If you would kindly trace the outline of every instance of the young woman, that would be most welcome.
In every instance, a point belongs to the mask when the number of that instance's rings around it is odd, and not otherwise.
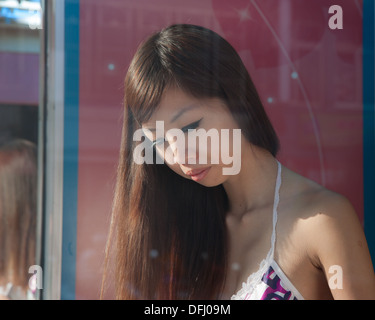
[[[363,231],[351,205],[345,198],[289,170],[277,161],[278,139],[249,75],[240,58],[230,44],[213,31],[195,25],[173,25],[153,35],[139,47],[132,61],[125,80],[125,108],[121,151],[106,261],[110,260],[110,247],[114,248],[116,292],[117,299],[375,299],[374,272]],[[229,131],[229,150],[241,150],[230,155],[241,159],[241,168],[237,174],[222,174],[232,165],[222,161],[211,161],[211,150],[219,148],[222,155],[222,144],[214,146],[212,138],[204,150],[199,147],[193,152],[187,152],[190,147],[176,147],[177,139],[169,129],[179,129],[187,138],[190,131],[215,129],[221,142]],[[154,163],[138,163],[134,160],[137,147],[146,141],[153,147]],[[134,138],[134,132],[143,128],[146,138],[142,143]],[[207,162],[192,161],[191,157],[200,160],[199,154],[207,155]],[[235,129],[241,130],[240,139],[233,139]],[[162,121],[164,132],[156,130]]]
[[[35,265],[36,217],[37,163],[36,146],[31,142],[19,139],[16,139],[0,144],[0,299],[20,300],[27,299],[35,299],[35,291],[30,288],[29,284],[29,280],[31,276],[28,272],[30,267]]]

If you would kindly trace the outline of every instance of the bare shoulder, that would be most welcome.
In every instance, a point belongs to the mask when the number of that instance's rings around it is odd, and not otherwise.
[[[284,231],[292,235],[294,242],[299,244],[316,266],[320,265],[319,252],[321,247],[327,247],[327,237],[332,237],[335,233],[340,232],[344,234],[351,234],[354,228],[357,233],[362,233],[362,228],[357,215],[352,205],[348,199],[340,194],[330,190],[311,180],[296,173],[288,168],[284,168],[283,186],[280,205],[281,205],[280,212],[283,216],[282,219],[285,226],[294,226]]]
[[[344,273],[343,282],[346,290],[331,290],[334,298],[375,298],[375,281],[374,272],[365,236],[357,214],[349,200],[342,195],[327,189],[320,185],[291,171],[286,168],[285,172],[286,192],[286,201],[284,205],[293,205],[288,219],[294,224],[294,243],[300,243],[313,265],[324,272],[328,276],[332,266],[339,266]]]
[[[293,210],[294,214],[293,218],[298,219],[311,219],[310,222],[314,220],[317,221],[323,219],[327,219],[334,220],[338,219],[342,221],[342,223],[350,223],[353,219],[359,222],[358,217],[351,203],[345,196],[330,190],[311,180],[285,168],[286,174],[285,184],[287,184],[285,194],[286,200],[289,204],[293,203],[293,206],[299,210]]]
[[[319,240],[326,234],[333,235],[338,232],[350,235],[354,233],[363,233],[363,229],[361,225],[356,212],[351,203],[345,196],[330,190],[311,180],[285,168],[285,200],[284,204],[291,209],[288,213],[290,222],[293,222],[307,240],[312,240],[308,238],[311,236],[314,244],[319,244]]]

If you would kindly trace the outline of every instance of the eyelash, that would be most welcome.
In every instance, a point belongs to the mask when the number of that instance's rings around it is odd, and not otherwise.
[[[201,119],[186,126],[181,129],[184,133],[188,132],[188,130],[193,130],[197,128],[200,124],[200,123],[203,118],[201,118]],[[153,141],[152,142],[152,146],[153,148],[157,145],[165,142],[165,138],[160,138]]]

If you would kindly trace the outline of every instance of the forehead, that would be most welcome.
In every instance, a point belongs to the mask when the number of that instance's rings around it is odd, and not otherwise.
[[[182,90],[174,87],[169,88],[165,89],[158,107],[152,115],[148,122],[154,122],[157,120],[168,120],[174,118],[172,117],[185,109],[196,107],[200,104],[199,100],[186,93]]]
[[[191,110],[195,111],[198,110],[202,113],[207,113],[218,112],[220,108],[223,111],[227,111],[225,105],[221,100],[214,98],[197,98],[176,87],[170,87],[165,90],[163,94],[160,102],[157,109],[153,113],[150,119],[143,124],[146,126],[153,124],[157,121],[161,121],[172,122],[182,115],[186,112]]]

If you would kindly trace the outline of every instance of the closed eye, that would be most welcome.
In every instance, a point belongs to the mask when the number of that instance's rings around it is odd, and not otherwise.
[[[181,128],[181,131],[184,133],[188,132],[189,130],[193,130],[199,127],[200,123],[203,118],[201,118],[201,119]],[[163,144],[165,142],[165,138],[159,138],[153,141],[152,142],[152,146],[153,148],[157,146],[158,145]]]
[[[201,119],[186,126],[181,129],[184,133],[187,132],[189,131],[187,130],[193,130],[197,128],[200,124],[200,123],[203,118],[201,118]]]

